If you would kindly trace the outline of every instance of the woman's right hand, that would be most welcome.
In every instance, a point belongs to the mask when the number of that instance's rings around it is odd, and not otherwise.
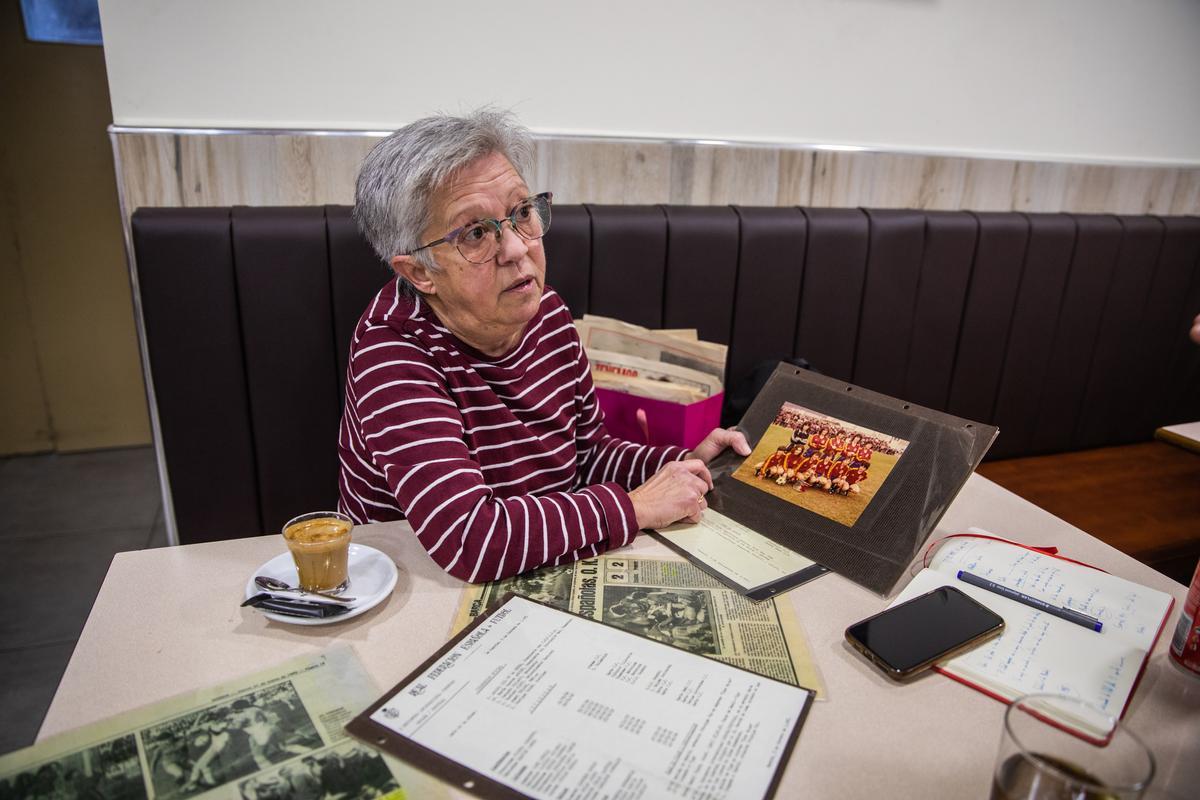
[[[651,529],[664,527],[679,521],[698,522],[702,511],[708,506],[703,496],[712,488],[711,476],[704,462],[698,458],[667,463],[649,479],[629,493],[635,512],[639,529]]]

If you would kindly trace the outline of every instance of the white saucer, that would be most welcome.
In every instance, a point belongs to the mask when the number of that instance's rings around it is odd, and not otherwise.
[[[368,546],[351,543],[349,547],[348,568],[351,583],[345,594],[356,599],[347,605],[349,609],[347,613],[325,618],[311,618],[290,616],[261,611],[267,618],[280,622],[297,625],[319,625],[337,623],[357,616],[376,606],[392,593],[398,579],[398,570],[392,560],[379,550]],[[290,553],[284,552],[260,566],[248,580],[245,591],[245,599],[261,592],[253,580],[257,576],[265,576],[283,581],[294,587],[298,581],[298,573]]]

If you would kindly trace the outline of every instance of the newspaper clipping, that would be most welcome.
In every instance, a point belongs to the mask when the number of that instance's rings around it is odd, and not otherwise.
[[[449,797],[444,787],[434,780],[349,738],[342,726],[375,699],[378,691],[350,649],[342,646],[314,656],[306,656],[239,681],[167,700],[64,734],[0,758],[0,798],[146,800],[309,798],[335,797],[350,800]]]
[[[722,392],[727,346],[699,340],[695,329],[653,330],[618,320],[589,314],[574,322],[592,368],[592,377],[597,387],[688,405]]]
[[[608,555],[564,565],[546,567],[511,578],[465,588],[452,633],[456,633],[500,601],[508,591],[665,643],[798,686],[813,689],[821,699],[825,691],[790,604],[772,599],[754,604],[687,561]]]

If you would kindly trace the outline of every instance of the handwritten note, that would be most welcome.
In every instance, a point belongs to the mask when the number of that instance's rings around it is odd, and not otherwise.
[[[1148,650],[1153,642],[1169,599],[1166,595],[1112,575],[1039,552],[1003,542],[973,537],[950,539],[940,548],[929,567],[952,577],[958,570],[963,569],[1050,603],[1082,612],[1104,622],[1102,636],[1124,639],[1130,645]]]
[[[1081,698],[1101,710],[1118,717],[1128,700],[1138,672],[1172,603],[1168,595],[1106,573],[1010,543],[974,537],[950,538],[939,549],[927,569],[921,571],[897,597],[894,605],[944,585],[954,586],[1005,618],[1005,633],[978,648],[939,665],[943,670],[1009,700],[1028,693],[1056,693]],[[1093,616],[1105,623],[1100,633],[956,579],[958,570],[966,570],[1039,599]],[[1067,720],[1084,730],[1103,736],[1105,731],[1090,730],[1091,720]]]

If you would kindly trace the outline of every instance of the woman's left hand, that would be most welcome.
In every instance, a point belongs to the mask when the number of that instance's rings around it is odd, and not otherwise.
[[[738,455],[747,456],[752,452],[744,435],[740,432],[733,429],[718,429],[714,430],[685,457],[698,459],[707,464],[727,448],[731,446]]]

